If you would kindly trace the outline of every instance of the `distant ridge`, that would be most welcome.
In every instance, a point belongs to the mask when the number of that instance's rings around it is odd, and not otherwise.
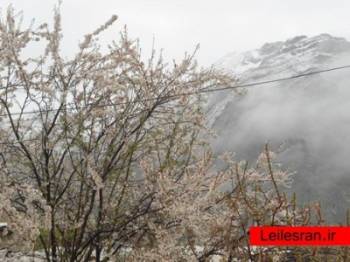
[[[269,84],[255,88],[247,89],[247,94],[240,96],[231,91],[214,93],[209,96],[207,108],[208,123],[218,135],[212,142],[215,152],[233,151],[237,153],[237,158],[252,160],[257,156],[265,143],[269,142],[274,150],[279,152],[278,160],[288,169],[299,172],[294,176],[294,182],[290,192],[296,191],[302,201],[310,201],[321,199],[324,206],[335,212],[328,218],[335,222],[342,222],[346,208],[350,208],[350,194],[348,193],[350,185],[350,162],[347,158],[350,154],[350,102],[350,71],[345,70],[278,83]],[[241,84],[306,73],[312,71],[350,63],[350,42],[344,38],[331,36],[327,33],[311,37],[298,36],[282,41],[267,43],[257,49],[240,53],[231,53],[218,60],[215,66],[237,76]]]

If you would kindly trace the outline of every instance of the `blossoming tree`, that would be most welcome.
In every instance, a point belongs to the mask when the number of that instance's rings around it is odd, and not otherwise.
[[[227,156],[223,158],[226,168],[218,171],[213,164],[214,158],[206,141],[209,132],[205,127],[201,90],[231,84],[235,81],[232,77],[211,69],[199,69],[192,55],[186,55],[181,62],[168,65],[154,51],[149,59],[142,58],[138,43],[129,39],[126,31],[121,33],[119,41],[110,44],[107,51],[102,51],[97,37],[117,20],[116,15],[83,39],[76,54],[70,58],[65,58],[60,48],[62,36],[60,12],[55,10],[53,29],[46,24],[24,28],[11,8],[0,22],[0,109],[1,119],[0,222],[6,223],[6,230],[1,232],[1,245],[14,250],[44,250],[47,261],[102,261],[122,259],[140,261],[207,261],[216,256],[231,261],[236,258],[254,259],[263,256],[262,250],[251,250],[248,241],[249,226],[255,224],[295,224],[308,222],[308,210],[297,209],[294,202],[279,190],[279,186],[290,183],[290,175],[274,164],[272,154],[267,147],[255,167],[243,162],[237,163]],[[37,44],[44,47],[39,56],[28,55],[31,46]]]

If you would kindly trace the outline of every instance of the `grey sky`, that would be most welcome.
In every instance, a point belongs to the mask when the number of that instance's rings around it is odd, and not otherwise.
[[[165,48],[166,58],[180,58],[184,52],[193,50],[197,43],[202,44],[198,57],[201,64],[208,65],[229,52],[246,50],[256,48],[266,42],[282,40],[301,34],[312,35],[323,33],[329,33],[337,36],[350,37],[350,22],[349,18],[350,0],[335,0],[331,1],[317,0],[222,0],[213,1],[203,0],[80,0],[63,0],[62,10],[63,22],[63,28],[65,33],[64,48],[66,52],[73,51],[72,47],[85,33],[89,33],[115,13],[119,16],[118,26],[104,35],[106,40],[110,40],[117,36],[117,30],[127,23],[131,37],[139,37],[146,53],[150,49],[154,35],[156,42],[156,48]],[[57,0],[0,0],[0,5],[3,11],[11,2],[16,10],[23,10],[26,21],[34,17],[38,23],[52,19],[52,10]]]

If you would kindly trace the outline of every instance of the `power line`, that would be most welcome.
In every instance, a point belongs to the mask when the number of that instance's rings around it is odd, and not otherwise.
[[[28,142],[39,141],[42,139],[38,138],[30,138],[28,139],[24,139],[19,141],[5,142],[0,142],[0,145],[9,145],[20,144],[22,142]],[[177,121],[175,122],[168,122],[164,124],[177,123],[188,123],[191,121]]]
[[[11,145],[18,144],[22,142],[29,142],[41,140],[38,138],[34,138],[32,139],[27,139],[19,141],[7,142],[0,142],[0,145]]]
[[[296,75],[287,77],[279,78],[263,81],[249,83],[212,89],[204,88],[196,91],[165,96],[161,98],[165,99],[169,99],[184,96],[189,96],[198,94],[203,93],[208,93],[234,89],[265,85],[266,84],[279,82],[291,80],[310,76],[324,73],[338,70],[350,68],[350,65],[345,65],[343,66],[335,67],[322,70],[313,71],[306,73]],[[140,99],[136,99],[132,101],[104,104],[95,104],[91,103],[87,105],[74,107],[67,107],[57,108],[42,110],[37,110],[22,112],[16,112],[10,114],[12,115],[24,115],[42,113],[56,112],[60,110],[72,110],[83,109],[87,108],[92,105],[95,107],[102,107],[102,108],[106,107],[123,105],[144,102],[153,101],[159,99],[159,96],[154,98]],[[0,117],[4,117],[8,116],[8,114],[0,114]]]
[[[270,80],[249,83],[240,85],[219,88],[213,89],[203,90],[200,92],[210,92],[221,91],[231,89],[241,88],[255,86],[263,85],[276,82],[280,82],[310,76],[338,70],[350,68],[350,65],[344,65],[346,66],[341,66],[322,70],[307,72],[309,73],[300,74],[292,76],[282,78],[278,78]]]
[[[306,73],[282,78],[278,78],[270,80],[255,82],[244,84],[213,89],[208,89],[204,88],[197,91],[166,96],[162,98],[167,99],[198,94],[201,93],[207,93],[235,89],[263,85],[271,83],[286,81],[295,79],[333,71],[350,68],[350,65],[343,66],[335,67],[322,70],[313,71]],[[64,107],[60,109],[36,110],[24,112],[19,112],[11,113],[11,115],[30,114],[42,113],[49,112],[56,112],[60,110],[69,110],[89,108],[87,104],[86,106],[76,107]],[[96,105],[93,106],[97,107],[105,107],[122,105],[135,103],[139,102],[143,102],[152,101],[159,99],[160,98],[149,98],[147,99],[142,99],[125,102]],[[15,141],[13,142],[0,142],[0,145],[16,144],[20,143],[20,141]],[[36,141],[40,139],[27,139],[21,141],[22,142]],[[0,115],[0,116],[1,117],[6,117],[7,114]]]

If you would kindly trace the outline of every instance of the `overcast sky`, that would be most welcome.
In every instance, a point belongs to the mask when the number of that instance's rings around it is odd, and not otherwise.
[[[266,42],[282,40],[298,35],[313,35],[324,33],[350,38],[350,21],[349,16],[350,0],[263,0],[143,0],[63,0],[62,12],[65,37],[64,42],[64,49],[68,52],[72,50],[72,46],[85,34],[93,30],[115,13],[119,16],[118,26],[104,35],[106,42],[119,36],[115,34],[127,23],[131,37],[139,37],[145,52],[149,51],[154,37],[156,48],[164,48],[167,58],[180,58],[184,52],[193,50],[196,44],[200,43],[201,47],[198,56],[199,62],[204,65],[209,65],[226,54],[235,51],[242,51],[257,48]],[[0,0],[2,13],[11,2],[15,9],[23,11],[26,21],[35,18],[37,22],[47,21],[52,18],[52,10],[57,0]]]

